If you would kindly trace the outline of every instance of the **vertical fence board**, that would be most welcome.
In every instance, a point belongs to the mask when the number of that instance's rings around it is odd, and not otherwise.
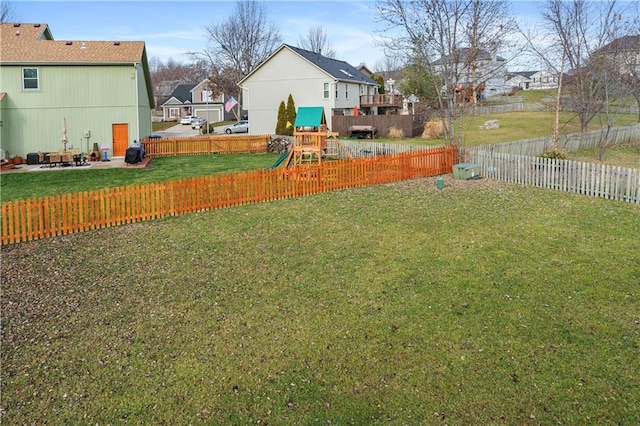
[[[321,163],[297,165],[289,168],[263,170],[210,176],[147,184],[134,184],[126,187],[108,188],[93,191],[44,197],[18,202],[3,202],[1,210],[2,232],[1,244],[5,244],[110,227],[204,210],[269,201],[373,184],[385,183],[451,172],[451,168],[457,161],[457,150],[451,146],[418,150],[413,149],[400,153],[327,161]],[[204,140],[197,145],[190,141],[175,140],[167,151],[166,144],[155,145],[151,148],[157,156],[181,154],[188,152],[196,146],[199,151],[209,151],[219,149],[222,141]],[[260,152],[267,139],[239,144],[237,139],[227,138],[224,142],[224,148],[231,151],[247,150]]]
[[[640,203],[640,170],[613,166],[564,160],[549,159],[540,157],[524,156],[488,151],[471,150],[465,153],[465,158],[479,165],[481,176],[504,181],[570,192],[580,193],[590,196],[636,203]]]

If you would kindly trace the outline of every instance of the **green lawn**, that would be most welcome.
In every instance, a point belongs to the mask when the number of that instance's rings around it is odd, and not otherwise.
[[[451,181],[447,176],[445,189],[436,190],[434,178],[368,187],[195,214],[3,247],[2,322],[2,424],[377,424],[541,424],[640,424],[640,291],[640,206],[625,203],[488,181]]]
[[[471,146],[514,141],[551,135],[553,127],[554,117],[553,112],[539,112],[515,112],[496,114],[464,117],[463,146]],[[579,121],[575,115],[562,112],[560,134],[576,133],[580,131]],[[420,137],[408,138],[401,141],[385,138],[379,138],[375,141],[384,142],[433,145],[440,145],[444,143],[444,137],[432,140],[425,140]],[[631,115],[627,114],[618,116],[617,126],[629,125],[637,123],[637,114]],[[487,130],[479,129],[486,121],[495,119],[499,120],[500,128]],[[599,127],[594,119],[588,130],[595,130]]]
[[[115,187],[138,183],[148,183],[197,176],[259,169],[271,166],[280,154],[226,154],[223,155],[187,156],[158,158],[154,159],[147,168],[131,168],[54,170],[3,174],[0,184],[2,201],[32,198],[36,197],[94,190],[106,187]]]
[[[638,143],[632,144],[613,145],[607,148],[605,155],[604,164],[614,165],[615,166],[635,168],[640,169],[640,140]],[[599,158],[599,152],[597,148],[590,149],[586,149],[574,152],[568,153],[568,159],[572,160],[588,162],[596,162],[600,163]]]

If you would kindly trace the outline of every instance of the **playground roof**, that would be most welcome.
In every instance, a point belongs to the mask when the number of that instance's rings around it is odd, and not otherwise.
[[[326,119],[323,107],[298,107],[298,109],[294,126],[297,127],[318,127],[323,124],[326,124]]]

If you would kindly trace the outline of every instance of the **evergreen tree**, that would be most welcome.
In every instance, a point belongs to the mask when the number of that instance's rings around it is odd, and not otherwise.
[[[385,89],[384,78],[382,75],[378,75],[375,79],[379,84],[380,86],[378,89],[378,93],[381,94],[385,94]]]
[[[286,130],[287,132],[286,126],[287,118],[286,109],[284,101],[281,101],[278,111],[277,120],[275,131],[275,135],[286,135]]]
[[[289,94],[287,102],[286,113],[286,119],[291,125],[286,130],[286,135],[291,136],[293,135],[295,120],[296,120],[296,111],[295,104],[293,98],[291,94]],[[286,128],[286,121],[285,126]]]

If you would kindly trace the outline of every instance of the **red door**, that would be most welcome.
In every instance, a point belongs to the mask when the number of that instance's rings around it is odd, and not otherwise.
[[[124,123],[120,123],[116,124],[112,124],[113,145],[113,157],[121,157],[125,156],[128,145],[128,124]]]

